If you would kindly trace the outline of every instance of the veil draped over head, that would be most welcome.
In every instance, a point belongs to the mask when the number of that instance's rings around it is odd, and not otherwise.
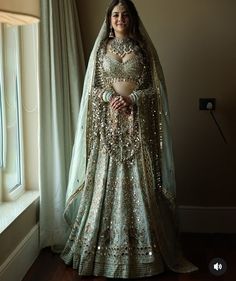
[[[184,267],[179,268],[179,264],[175,266],[177,255],[183,259],[181,252],[176,239],[178,232],[178,225],[176,213],[176,191],[174,167],[171,136],[170,133],[169,112],[165,81],[161,65],[155,48],[140,19],[139,18],[140,32],[144,43],[150,64],[151,77],[152,81],[152,86],[155,91],[157,104],[158,105],[156,117],[160,130],[160,134],[155,136],[155,141],[159,143],[161,148],[159,158],[160,158],[162,185],[158,193],[158,202],[161,215],[165,217],[164,222],[159,222],[159,231],[158,235],[162,242],[162,253],[165,257],[166,262],[173,271],[180,272],[189,272],[198,269],[193,265],[185,260]],[[77,130],[75,138],[69,175],[64,216],[68,224],[72,226],[75,220],[80,202],[82,191],[86,176],[87,158],[87,134],[86,129],[87,123],[87,119],[90,114],[88,104],[91,91],[92,92],[95,82],[95,74],[98,50],[107,35],[106,20],[104,20],[90,56],[85,77],[83,91],[78,120]]]

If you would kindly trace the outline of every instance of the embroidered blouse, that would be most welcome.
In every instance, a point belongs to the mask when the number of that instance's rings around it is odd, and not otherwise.
[[[106,46],[105,41],[98,52],[98,56],[96,74],[95,87],[105,89],[113,88],[112,87],[113,82],[122,81],[133,82],[137,85],[135,90],[147,88],[150,86],[150,82],[151,76],[148,77],[148,60],[141,51],[140,47],[137,45],[134,51],[134,56],[126,61],[124,62],[119,61],[111,56],[106,50]]]

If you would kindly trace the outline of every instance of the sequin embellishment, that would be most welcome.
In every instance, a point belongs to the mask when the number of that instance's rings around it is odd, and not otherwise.
[[[103,123],[101,127],[101,141],[105,149],[116,161],[120,162],[124,162],[126,161],[131,162],[136,152],[139,150],[140,146],[139,128],[138,124],[137,111],[134,107],[130,115],[129,115],[115,111],[109,106],[104,106],[102,116]]]

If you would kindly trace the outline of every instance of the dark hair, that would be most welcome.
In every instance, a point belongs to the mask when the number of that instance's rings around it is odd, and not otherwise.
[[[139,29],[139,18],[138,13],[135,7],[135,6],[131,0],[113,0],[109,6],[107,10],[106,17],[107,33],[106,38],[110,37],[109,36],[110,31],[110,27],[111,15],[112,11],[116,5],[121,4],[125,6],[129,14],[129,20],[130,18],[129,25],[130,25],[129,32],[130,32],[129,36],[134,39],[138,41],[141,41],[141,35]]]

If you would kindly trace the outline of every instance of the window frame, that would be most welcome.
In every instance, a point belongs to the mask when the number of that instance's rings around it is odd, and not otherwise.
[[[25,191],[24,170],[24,160],[23,137],[22,107],[21,79],[20,54],[21,49],[20,46],[21,39],[20,32],[20,27],[13,27],[16,29],[10,31],[6,25],[1,24],[0,29],[1,30],[0,35],[0,51],[1,63],[0,67],[1,91],[2,112],[3,128],[2,144],[3,144],[3,164],[0,170],[0,178],[1,176],[0,187],[1,191],[0,202],[8,201],[12,201],[16,199],[22,195]],[[17,123],[16,127],[16,135],[18,146],[18,151],[16,156],[13,160],[15,163],[18,170],[16,170],[19,180],[15,186],[9,187],[4,181],[4,170],[6,167],[8,148],[7,142],[8,134],[6,125],[7,123],[7,119],[5,93],[6,89],[4,83],[5,85],[6,78],[4,75],[4,68],[6,67],[6,63],[4,51],[5,48],[7,48],[7,42],[4,46],[4,41],[7,32],[15,32],[15,44],[14,49],[16,61],[15,77],[13,79],[15,83],[15,95]]]

